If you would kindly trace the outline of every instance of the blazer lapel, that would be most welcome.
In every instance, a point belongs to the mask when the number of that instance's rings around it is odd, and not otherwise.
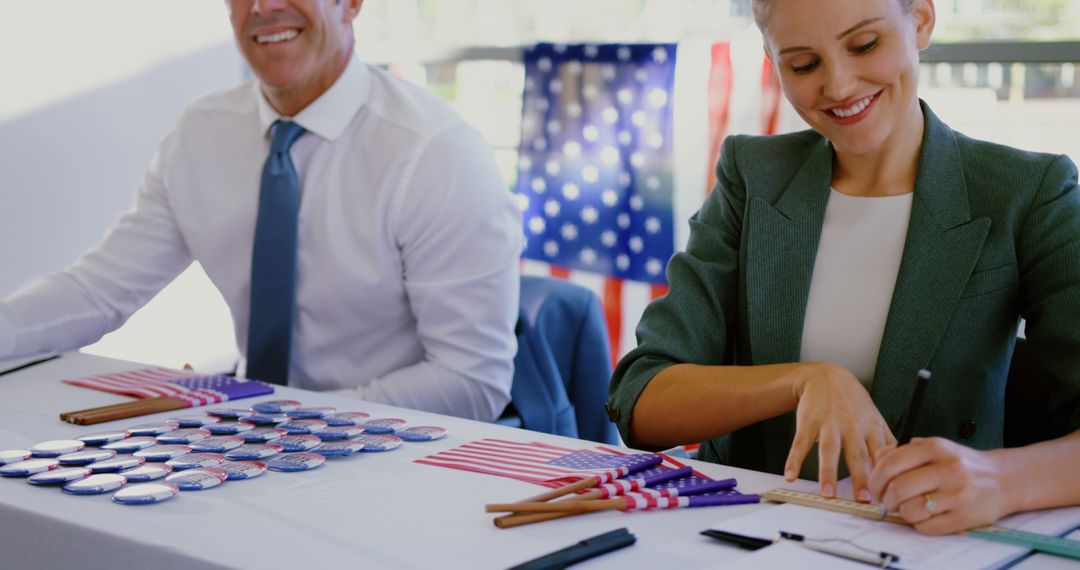
[[[918,370],[927,367],[933,357],[957,301],[979,257],[990,226],[989,217],[972,220],[960,153],[954,132],[945,125],[924,104],[925,128],[909,228],[876,367],[871,393],[883,416],[896,433],[908,403]]]

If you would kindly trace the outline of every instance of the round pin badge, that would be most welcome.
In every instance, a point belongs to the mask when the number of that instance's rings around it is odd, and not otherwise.
[[[215,435],[234,435],[249,431],[255,428],[255,424],[249,423],[245,421],[223,421],[216,424],[207,425],[204,429]]]
[[[301,401],[291,400],[274,400],[256,403],[252,406],[251,410],[258,413],[267,414],[280,414],[295,410],[302,406]]]
[[[242,437],[233,435],[224,435],[222,436],[213,436],[209,438],[194,442],[189,445],[193,451],[203,453],[222,453],[239,447],[245,443]]]
[[[76,440],[54,440],[37,443],[28,449],[34,457],[51,458],[70,453],[81,451],[86,445],[84,442]]]
[[[106,474],[94,474],[82,479],[69,482],[63,485],[62,490],[63,492],[76,495],[92,495],[101,494],[113,491],[125,485],[127,479],[124,475],[113,473]]]
[[[168,461],[165,463],[171,466],[174,471],[180,471],[197,468],[218,467],[225,461],[224,455],[217,453],[190,453]]]
[[[98,446],[122,440],[132,435],[124,429],[115,431],[101,432],[87,435],[75,438],[82,441],[87,445],[94,446]]]
[[[142,457],[130,456],[119,456],[115,458],[93,463],[88,466],[94,474],[105,473],[114,473],[138,467],[145,463],[146,459]]]
[[[177,485],[180,491],[198,491],[216,487],[226,480],[227,474],[224,469],[217,467],[208,467],[204,468],[196,468],[168,475],[164,481]]]
[[[128,480],[128,482],[143,482],[155,480],[165,477],[173,471],[172,466],[162,463],[148,463],[139,467],[125,471],[123,474]]]
[[[326,457],[319,454],[307,452],[281,454],[268,460],[266,464],[270,470],[282,472],[291,472],[311,470],[320,466],[326,461]]]
[[[402,442],[401,438],[391,435],[372,435],[364,434],[352,441],[359,442],[365,444],[361,451],[366,452],[378,452],[389,451],[398,448]]]
[[[37,473],[28,477],[27,482],[34,485],[44,486],[51,485],[59,485],[85,478],[91,474],[91,469],[84,467],[73,467],[69,468],[56,468],[48,471]]]
[[[164,422],[140,424],[128,427],[127,430],[132,436],[155,436],[176,430],[178,426],[177,422],[167,421]]]
[[[193,451],[191,446],[179,444],[171,444],[169,445],[156,445],[134,452],[133,456],[142,458],[149,462],[164,462],[187,454]]]
[[[128,505],[142,505],[159,503],[170,499],[178,494],[180,488],[172,483],[162,482],[126,486],[113,494],[112,501],[119,504]]]
[[[301,419],[321,419],[328,415],[336,414],[336,409],[332,407],[320,406],[313,407],[302,407],[286,412],[286,415],[292,418]]]
[[[446,434],[447,430],[445,428],[434,426],[416,426],[395,432],[395,435],[405,441],[416,442],[432,441],[443,438]]]
[[[357,426],[361,425],[370,418],[370,414],[362,412],[339,412],[321,418],[327,422],[329,426],[334,427]]]
[[[215,416],[221,419],[236,419],[246,417],[252,414],[250,410],[235,408],[211,408],[205,410],[205,413]]]
[[[406,420],[398,418],[379,418],[366,421],[363,425],[365,432],[371,434],[387,434],[394,433],[397,429],[401,429],[407,423]]]
[[[278,454],[283,451],[283,446],[272,444],[246,444],[230,451],[225,454],[226,459],[237,461],[247,461],[264,459]]]
[[[0,466],[6,465],[12,463],[24,461],[33,456],[29,450],[19,450],[4,450],[0,451]]]
[[[227,474],[227,480],[239,480],[250,479],[258,476],[267,470],[267,464],[257,461],[229,461],[222,465]]]
[[[56,459],[48,458],[33,458],[0,466],[0,476],[7,477],[25,477],[54,469],[60,464]]]
[[[168,445],[182,445],[205,439],[211,436],[211,432],[206,429],[200,428],[183,428],[156,436],[157,442]]]
[[[173,421],[177,423],[179,428],[199,428],[203,426],[221,421],[221,418],[208,414],[198,414],[194,415],[189,415],[170,418],[169,421]]]
[[[321,444],[321,440],[317,437],[313,435],[302,435],[287,435],[275,440],[273,444],[282,445],[284,452],[303,452],[308,451]]]
[[[79,466],[110,459],[117,455],[116,450],[92,449],[66,454],[56,458],[62,466]]]
[[[257,428],[240,434],[243,439],[246,443],[262,443],[274,441],[287,434],[284,430],[280,430],[273,428]]]
[[[365,443],[353,440],[355,441],[336,441],[326,442],[313,449],[311,453],[316,453],[328,457],[347,456],[364,449]]]
[[[147,436],[140,436],[136,437],[132,437],[118,441],[106,444],[101,446],[102,449],[113,450],[119,453],[130,453],[159,444],[155,437]]]
[[[243,418],[244,422],[260,425],[274,425],[282,423],[290,419],[287,415],[281,414],[270,414],[252,413],[252,414]]]
[[[318,419],[295,419],[278,425],[277,429],[283,430],[290,434],[311,434],[326,428],[328,425],[325,421]]]
[[[324,441],[335,441],[351,439],[364,433],[364,428],[359,426],[345,426],[341,427],[328,427],[319,431],[314,434]]]

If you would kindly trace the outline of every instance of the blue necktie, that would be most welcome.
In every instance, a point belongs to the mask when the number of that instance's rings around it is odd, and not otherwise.
[[[295,288],[297,268],[297,236],[300,193],[298,176],[289,153],[291,146],[306,131],[294,122],[278,120],[273,126],[270,152],[263,168],[251,269],[251,287],[246,377],[284,385],[288,384],[292,326],[295,303]]]

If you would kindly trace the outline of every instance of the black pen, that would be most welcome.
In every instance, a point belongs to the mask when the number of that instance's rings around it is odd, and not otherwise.
[[[876,552],[861,548],[845,540],[838,540],[838,542],[846,543],[865,552],[856,552],[852,549],[845,549],[833,547],[823,543],[833,541],[829,539],[814,539],[806,537],[800,534],[780,531],[777,541],[786,540],[798,543],[802,547],[827,554],[869,564],[883,568],[889,567],[893,563],[899,562],[900,556],[883,551]]]
[[[636,541],[636,537],[628,532],[626,527],[582,540],[576,544],[513,567],[508,570],[558,570],[588,559],[631,545]]]
[[[59,358],[60,354],[53,354],[41,358],[30,361],[6,370],[0,370],[0,376],[10,374],[16,372]]]
[[[915,386],[914,385],[909,405],[904,420],[898,441],[899,446],[909,443],[912,436],[915,422],[927,384],[931,377],[931,372],[925,369],[920,369],[918,373]]]

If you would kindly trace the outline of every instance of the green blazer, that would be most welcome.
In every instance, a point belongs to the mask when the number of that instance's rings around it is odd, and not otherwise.
[[[1034,358],[1055,381],[1046,411],[1063,432],[1080,428],[1080,192],[1075,165],[1066,157],[1026,152],[965,137],[946,126],[923,104],[925,126],[909,228],[870,393],[894,434],[898,432],[919,368],[933,371],[914,429],[915,436],[942,436],[981,449],[1002,447],[1005,385],[1020,317],[1026,318],[1026,334]],[[686,251],[675,255],[667,268],[670,293],[649,305],[637,329],[639,346],[623,358],[612,376],[608,413],[630,445],[629,425],[638,396],[659,371],[676,363],[758,365],[799,362],[804,313],[830,186],[833,152],[830,142],[814,131],[767,137],[731,136],[725,141],[717,171],[717,186],[690,221],[691,234]],[[794,413],[788,413],[703,443],[699,458],[781,474],[794,433]]]

